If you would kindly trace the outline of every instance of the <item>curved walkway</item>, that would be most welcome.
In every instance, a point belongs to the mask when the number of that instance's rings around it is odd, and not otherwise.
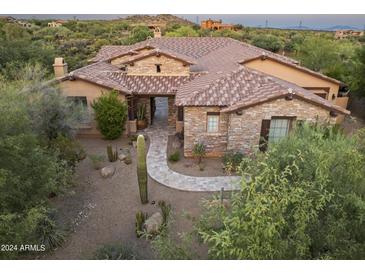
[[[150,139],[150,146],[147,155],[147,169],[149,176],[158,182],[164,185],[175,189],[187,191],[220,191],[222,187],[226,190],[239,190],[239,185],[240,177],[236,176],[199,177],[195,177],[177,173],[169,168],[167,162],[167,152],[168,130],[160,128],[154,128],[152,127],[146,131]]]

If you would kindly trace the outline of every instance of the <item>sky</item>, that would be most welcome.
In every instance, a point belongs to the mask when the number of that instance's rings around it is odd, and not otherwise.
[[[276,14],[274,15],[265,15],[261,14],[259,15],[249,14],[236,15],[204,14],[178,14],[176,15],[187,19],[195,23],[208,18],[217,19],[221,19],[226,23],[241,24],[245,26],[258,27],[265,27],[267,22],[267,27],[281,28],[297,26],[302,22],[302,26],[313,28],[326,28],[338,25],[349,26],[360,29],[365,29],[365,14],[353,15],[337,14],[339,15],[305,15],[301,14],[295,15],[287,15],[289,14],[281,15]],[[10,15],[19,18],[60,19],[71,19],[76,16],[79,20],[92,19],[106,19],[104,20],[122,18],[129,15],[99,14],[89,15],[85,14],[81,15],[65,14],[60,14],[46,15],[48,14],[34,15],[19,14],[15,15]]]

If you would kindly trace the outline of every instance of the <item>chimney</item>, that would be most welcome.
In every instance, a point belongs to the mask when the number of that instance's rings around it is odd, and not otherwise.
[[[67,63],[64,62],[64,58],[60,57],[56,57],[53,65],[54,69],[55,77],[58,78],[65,76],[67,73],[68,75],[68,70]]]
[[[162,34],[161,35],[161,31],[159,27],[155,27],[154,30],[154,38],[161,38]]]

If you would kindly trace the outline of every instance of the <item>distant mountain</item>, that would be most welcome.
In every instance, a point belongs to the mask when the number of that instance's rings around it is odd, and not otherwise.
[[[291,29],[305,30],[308,30],[312,29],[312,28],[305,26],[290,26],[286,28]]]
[[[358,30],[358,28],[356,27],[345,25],[338,25],[334,26],[326,28],[325,29],[330,31],[343,30]]]

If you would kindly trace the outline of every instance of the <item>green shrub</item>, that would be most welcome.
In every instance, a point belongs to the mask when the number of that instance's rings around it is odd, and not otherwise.
[[[220,215],[217,214],[217,207],[208,206],[202,215],[203,224],[198,229],[199,234],[208,246],[210,258],[219,259],[365,259],[364,217],[365,191],[365,156],[359,149],[359,140],[353,136],[346,136],[331,126],[311,125],[306,124],[295,128],[292,134],[276,143],[271,144],[266,153],[257,152],[253,159],[245,158],[241,164],[244,168],[241,172],[241,190],[231,196],[231,210],[222,210]],[[214,220],[215,227],[203,220]]]
[[[119,244],[113,244],[109,245],[106,245],[102,247],[97,250],[94,256],[95,259],[102,260],[133,260],[137,259],[137,256],[134,251],[129,247],[125,245]]]
[[[115,139],[121,136],[124,129],[125,123],[127,119],[127,107],[126,103],[121,101],[118,97],[118,93],[115,91],[113,91],[108,93],[104,93],[98,98],[93,102],[92,106],[95,111],[95,120],[96,118],[98,128],[102,134],[106,139]]]
[[[92,154],[88,156],[91,161],[93,168],[97,170],[101,169],[103,166],[102,167],[104,160],[105,162],[105,157],[102,155]]]
[[[65,239],[65,232],[58,227],[50,211],[45,208],[42,208],[34,213],[32,217],[36,222],[35,237],[37,239],[37,243],[42,244],[40,245],[45,245],[46,250],[54,249],[62,245]]]
[[[242,161],[244,157],[244,155],[240,152],[226,152],[223,157],[222,159],[223,165],[223,167],[226,173],[229,175],[233,172],[236,171]]]
[[[198,164],[200,164],[202,160],[203,156],[204,158],[206,154],[206,147],[203,143],[199,142],[195,144],[194,143],[193,152],[193,156],[197,158],[198,160]]]
[[[83,160],[86,156],[86,154],[80,143],[75,140],[68,137],[66,137],[62,135],[58,135],[55,139],[51,140],[50,143],[51,148],[56,150],[59,154],[60,159],[67,161],[68,165],[73,168],[74,168],[79,161]]]
[[[282,49],[284,45],[282,41],[277,36],[269,34],[265,35],[259,35],[255,36],[253,40],[252,39],[252,44],[256,46],[273,52],[277,52],[281,49]]]
[[[176,162],[180,160],[180,152],[176,150],[174,153],[170,154],[169,159],[168,157],[169,161],[174,162]]]

